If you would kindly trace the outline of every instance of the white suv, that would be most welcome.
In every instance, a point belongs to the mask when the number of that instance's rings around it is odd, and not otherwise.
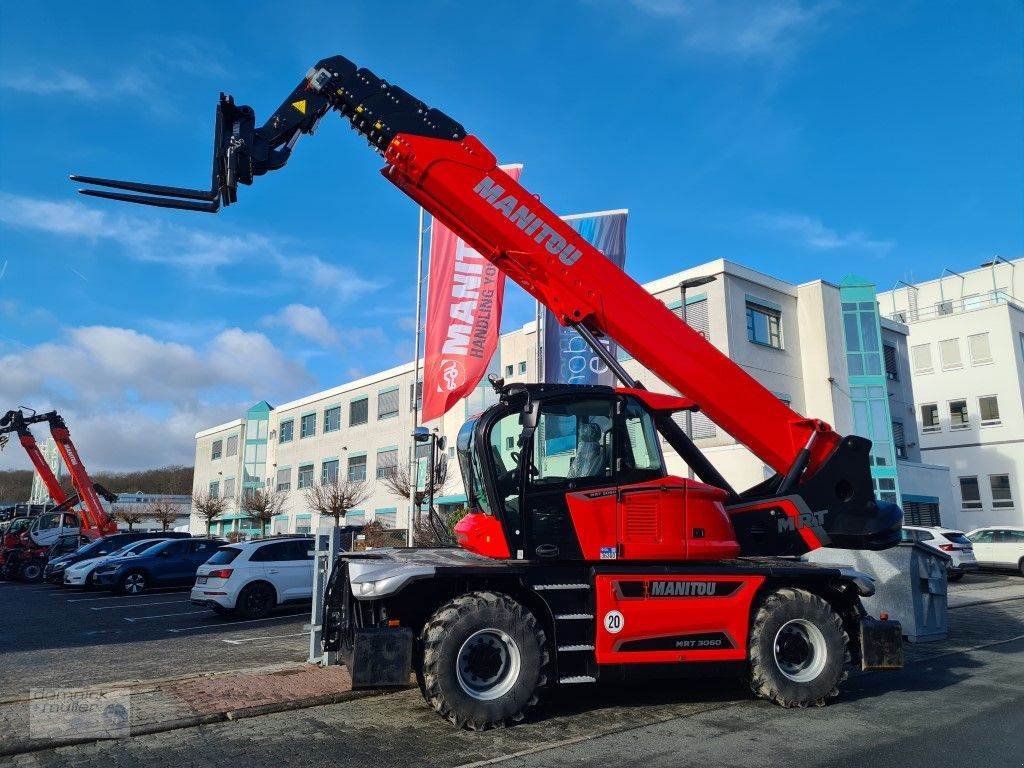
[[[190,596],[192,604],[206,606],[223,615],[235,612],[247,618],[261,618],[267,615],[276,607],[287,602],[312,600],[314,559],[312,538],[293,538],[266,539],[234,544],[219,548],[207,562],[198,568],[195,583]]]
[[[1024,577],[1024,528],[1013,526],[992,526],[973,530],[967,536],[974,546],[979,561],[988,567],[1017,569]]]
[[[951,560],[947,568],[949,581],[957,581],[962,578],[965,573],[979,570],[980,566],[974,552],[972,542],[960,531],[938,527],[910,526],[905,525],[902,530],[901,537],[904,541],[917,541],[941,551],[950,556]]]

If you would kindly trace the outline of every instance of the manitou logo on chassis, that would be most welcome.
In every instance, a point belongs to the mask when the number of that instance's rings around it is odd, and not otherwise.
[[[691,581],[651,581],[649,596],[656,597],[701,596],[711,596],[715,594],[717,587],[717,582]]]
[[[550,254],[556,255],[563,264],[571,267],[583,253],[570,243],[552,227],[546,223],[524,203],[511,194],[505,194],[505,188],[489,177],[485,177],[473,188],[476,192],[538,243],[543,244]]]
[[[779,533],[790,532],[794,532],[799,529],[816,527],[820,527],[824,525],[824,519],[826,514],[825,510],[814,512],[808,512],[802,513],[797,517],[784,516],[779,518],[777,522],[777,528]]]

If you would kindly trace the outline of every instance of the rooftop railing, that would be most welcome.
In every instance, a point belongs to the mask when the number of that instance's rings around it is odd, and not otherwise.
[[[1005,290],[993,290],[985,292],[956,298],[942,299],[934,303],[902,308],[889,313],[885,316],[895,321],[908,324],[975,311],[1003,304],[1008,304],[1024,310],[1023,304]]]

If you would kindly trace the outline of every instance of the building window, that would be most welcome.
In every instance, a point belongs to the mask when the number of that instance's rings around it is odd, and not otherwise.
[[[959,477],[960,490],[963,510],[980,510],[982,506],[979,483],[976,476]]]
[[[911,354],[914,372],[918,374],[925,374],[934,372],[931,351],[930,344],[922,344],[911,347]]]
[[[939,342],[939,348],[940,362],[943,370],[948,370],[957,369],[962,367],[962,360],[959,345],[959,340],[954,338],[945,340]]]
[[[397,448],[380,449],[377,454],[377,460],[376,477],[380,479],[392,476],[396,471],[398,459],[398,452]]]
[[[298,472],[297,487],[301,489],[307,488],[313,486],[314,470],[314,466],[311,464],[299,466]]]
[[[316,432],[316,414],[308,414],[301,417],[300,422],[300,438],[305,438],[315,436]]]
[[[937,404],[926,404],[921,406],[921,412],[922,432],[927,433],[939,432],[941,428],[939,417],[939,412]]]
[[[238,453],[239,435],[231,435],[226,439],[225,450],[225,456],[230,457],[237,456]]]
[[[291,472],[290,468],[280,468],[277,470],[276,483],[276,490],[280,492],[287,492],[291,490]]]
[[[905,437],[904,426],[902,422],[893,420],[892,426],[893,440],[897,459],[907,459],[907,452],[905,442]]]
[[[782,350],[781,325],[781,312],[748,302],[746,306],[746,320],[748,341]]]
[[[411,382],[410,385],[410,410],[414,411],[418,411],[422,409],[422,393],[423,381],[417,381],[414,386]]]
[[[216,440],[212,442],[211,451],[211,460],[218,460],[222,457],[223,440]]]
[[[279,439],[279,443],[288,443],[293,440],[294,430],[294,421],[290,419],[280,423]]]
[[[995,396],[985,396],[979,398],[979,404],[980,422],[982,426],[993,426],[1001,423],[997,397]]]
[[[367,458],[365,454],[360,456],[350,456],[348,459],[348,480],[355,482],[362,482],[366,480],[367,472]]]
[[[368,398],[364,397],[357,400],[353,400],[350,404],[350,426],[362,425],[368,423]]]
[[[224,498],[229,499],[234,498],[235,494],[235,478],[225,478],[224,483],[224,493],[223,491]]]
[[[949,402],[950,412],[950,430],[961,430],[969,428],[969,417],[966,400],[957,400]]]
[[[378,420],[381,420],[397,416],[399,411],[399,391],[397,387],[378,393]]]
[[[526,361],[521,361],[518,365],[518,370],[519,374],[527,374],[527,365]]]
[[[855,376],[866,375],[873,376],[882,375],[882,365],[879,354],[880,340],[877,315],[877,305],[873,302],[865,301],[863,302],[843,302],[842,306],[848,368],[850,375]]]
[[[883,467],[892,466],[895,460],[890,433],[892,419],[888,407],[888,398],[885,387],[880,385],[854,385],[850,387],[855,433],[872,441],[870,461],[873,467]]]
[[[509,435],[506,439],[506,449],[510,451],[514,450],[515,446],[515,438]]]
[[[339,461],[335,459],[322,462],[322,469],[321,482],[326,485],[333,484],[338,480],[339,472]]]
[[[397,524],[397,508],[391,508],[376,509],[374,516],[375,521],[381,523],[385,528],[394,529]]]
[[[1002,509],[1014,507],[1011,491],[1009,474],[1001,474],[999,475],[990,475],[989,478],[993,507]]]
[[[512,376],[514,372],[514,368],[513,365],[509,364],[505,366],[505,377]]]
[[[219,481],[214,481],[209,484],[209,494],[211,498],[219,498],[220,494],[220,486]]]
[[[897,351],[895,346],[884,343],[883,348],[885,375],[888,380],[899,381]]]
[[[972,365],[984,364],[992,362],[992,358],[989,340],[989,335],[987,332],[969,336],[967,338],[968,347]]]
[[[341,425],[341,410],[340,405],[326,409],[324,412],[324,431],[325,433],[339,430]]]

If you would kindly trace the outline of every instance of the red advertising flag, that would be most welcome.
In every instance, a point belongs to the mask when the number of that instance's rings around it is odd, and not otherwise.
[[[436,219],[432,222],[429,255],[429,285],[425,337],[422,421],[426,422],[440,417],[475,388],[486,371],[498,344],[505,275]],[[501,167],[517,182],[522,165]]]

